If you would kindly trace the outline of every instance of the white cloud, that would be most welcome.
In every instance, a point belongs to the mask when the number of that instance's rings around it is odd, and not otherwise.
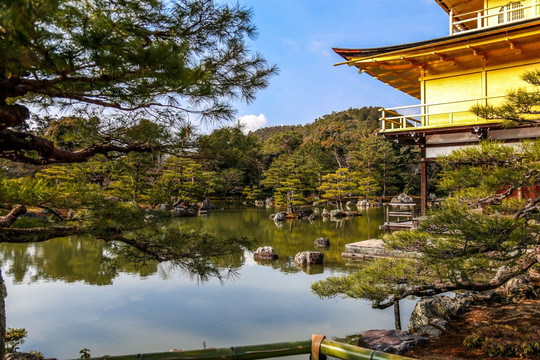
[[[262,114],[256,115],[245,115],[238,118],[238,122],[243,125],[243,129],[244,133],[247,133],[251,131],[254,131],[265,126],[267,126],[266,125],[268,121],[264,114],[260,113]]]

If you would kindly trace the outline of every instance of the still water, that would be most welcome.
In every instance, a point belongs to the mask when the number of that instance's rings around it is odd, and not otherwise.
[[[8,294],[6,301],[7,327],[26,328],[29,335],[20,351],[39,350],[47,357],[78,358],[80,349],[89,348],[92,356],[116,355],[168,351],[172,348],[187,350],[203,348],[203,343],[209,347],[224,347],[310,339],[313,333],[325,334],[328,338],[342,338],[371,329],[391,329],[394,325],[393,310],[374,310],[367,301],[337,298],[328,300],[320,299],[310,291],[310,284],[331,275],[345,274],[358,268],[362,264],[344,262],[340,255],[347,243],[381,236],[378,227],[383,221],[382,209],[364,209],[363,216],[336,221],[289,221],[278,226],[268,218],[272,210],[245,207],[223,203],[210,216],[176,219],[188,228],[202,228],[220,235],[252,235],[260,246],[267,245],[273,246],[280,259],[271,263],[257,263],[249,252],[222,260],[224,265],[233,265],[237,275],[220,283],[216,278],[202,283],[167,263],[135,268],[112,266],[101,259],[107,248],[106,243],[81,239],[58,239],[31,245],[0,244],[0,257]],[[313,250],[313,240],[322,236],[329,238],[332,246],[325,251],[325,265],[308,268],[297,268],[291,260],[298,251]],[[406,301],[401,303],[403,327],[407,324],[414,302]]]

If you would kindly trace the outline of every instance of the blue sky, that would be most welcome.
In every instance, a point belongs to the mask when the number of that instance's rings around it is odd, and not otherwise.
[[[259,92],[255,101],[249,105],[237,103],[238,115],[251,131],[262,126],[305,124],[333,111],[341,111],[351,107],[374,106],[396,106],[416,103],[415,99],[396,90],[365,74],[359,75],[355,67],[332,65],[343,60],[332,51],[332,47],[363,48],[400,44],[434,38],[448,35],[448,15],[432,0],[238,0],[241,5],[252,9],[254,13],[253,20],[258,29],[259,36],[251,45],[252,50],[261,52],[270,63],[277,64],[280,69],[280,74],[271,78],[269,87]]]

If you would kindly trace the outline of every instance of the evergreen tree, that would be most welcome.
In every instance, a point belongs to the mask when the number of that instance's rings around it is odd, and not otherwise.
[[[345,196],[350,196],[358,190],[358,183],[355,178],[355,174],[351,174],[348,168],[339,168],[336,172],[324,175],[322,179],[322,184],[318,188],[322,193],[322,198],[330,200],[335,200],[339,210],[343,211],[343,204]]]
[[[256,34],[251,11],[236,5],[227,5],[209,0],[182,0],[174,1],[152,0],[117,1],[105,0],[82,1],[64,0],[10,0],[0,2],[0,89],[0,158],[21,163],[38,165],[83,163],[98,155],[114,160],[129,152],[154,153],[157,149],[180,154],[179,147],[186,147],[188,117],[227,121],[234,117],[231,100],[252,101],[257,91],[267,86],[268,78],[277,72],[277,68],[268,65],[261,55],[251,53],[245,43]],[[75,176],[61,167],[46,170],[18,168],[27,172],[27,177],[0,179],[0,205],[11,210],[0,217],[0,242],[43,241],[53,237],[85,233],[107,241],[114,241],[137,259],[172,260],[199,274],[216,270],[207,259],[218,254],[214,245],[222,246],[220,253],[239,251],[246,242],[240,238],[221,243],[208,234],[188,234],[164,225],[164,219],[145,217],[145,212],[133,205],[108,200],[104,190],[118,192],[129,191],[131,199],[138,199],[147,190],[143,162],[131,157],[124,162],[133,176],[121,171],[109,172],[97,160]],[[182,173],[165,172],[161,190],[175,190],[175,197],[192,202],[209,190],[199,164],[189,162]],[[58,225],[26,229],[11,226],[26,212],[26,206],[74,208],[85,214],[85,221],[79,222],[57,215]],[[0,315],[0,358],[3,358],[5,326],[3,306]],[[61,112],[67,115],[63,118],[51,118],[43,114]],[[0,277],[1,300],[6,296]]]
[[[356,273],[346,276],[332,277],[313,284],[312,289],[321,297],[345,296],[370,299],[374,307],[385,308],[410,295],[428,296],[454,290],[492,290],[527,271],[540,261],[540,239],[538,228],[540,217],[540,197],[522,201],[511,197],[515,190],[540,183],[540,140],[522,143],[519,148],[491,142],[483,142],[480,147],[464,148],[438,161],[443,169],[440,183],[443,190],[453,193],[440,209],[435,211],[414,231],[398,232],[384,237],[385,246],[394,250],[421,252],[424,256],[416,258],[377,259]]]
[[[188,114],[213,119],[231,119],[234,113],[228,101],[233,99],[253,100],[257,90],[266,87],[269,76],[276,73],[276,68],[268,65],[260,55],[251,55],[245,44],[246,39],[255,37],[255,29],[251,21],[251,12],[238,6],[217,5],[213,0],[182,0],[170,2],[155,0],[118,1],[100,0],[85,2],[66,0],[12,0],[0,3],[0,53],[4,55],[0,60],[0,157],[34,164],[81,162],[98,153],[148,151],[148,144],[121,141],[116,135],[123,123],[134,123],[145,117],[157,123],[179,126]],[[82,110],[102,114],[92,143],[76,152],[58,145],[30,129],[31,110],[42,107],[50,111],[58,108],[73,115]],[[51,125],[37,112],[34,118],[46,131]],[[129,111],[129,118],[121,115]],[[93,117],[86,120],[91,125]]]
[[[286,206],[287,210],[287,213],[292,214],[296,212],[297,207],[306,203],[306,199],[303,194],[303,189],[301,181],[298,179],[290,177],[280,182],[276,188],[274,193],[275,201],[277,206]]]

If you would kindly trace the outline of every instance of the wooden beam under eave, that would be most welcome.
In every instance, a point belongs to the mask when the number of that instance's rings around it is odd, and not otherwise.
[[[486,53],[484,52],[479,51],[479,50],[472,46],[468,46],[466,47],[472,51],[474,56],[480,57],[484,62],[488,62],[487,61]]]
[[[508,38],[506,38],[506,41],[509,45],[511,50],[515,50],[515,54],[518,55],[519,55],[523,52],[522,51],[521,47],[516,45],[514,41],[513,41]]]
[[[401,74],[394,70],[390,69],[388,69],[388,72],[402,79],[403,80],[407,83],[411,82],[410,81],[410,79]],[[380,68],[384,70],[385,68],[382,66],[386,65],[386,64],[375,61],[374,61],[379,67]]]

